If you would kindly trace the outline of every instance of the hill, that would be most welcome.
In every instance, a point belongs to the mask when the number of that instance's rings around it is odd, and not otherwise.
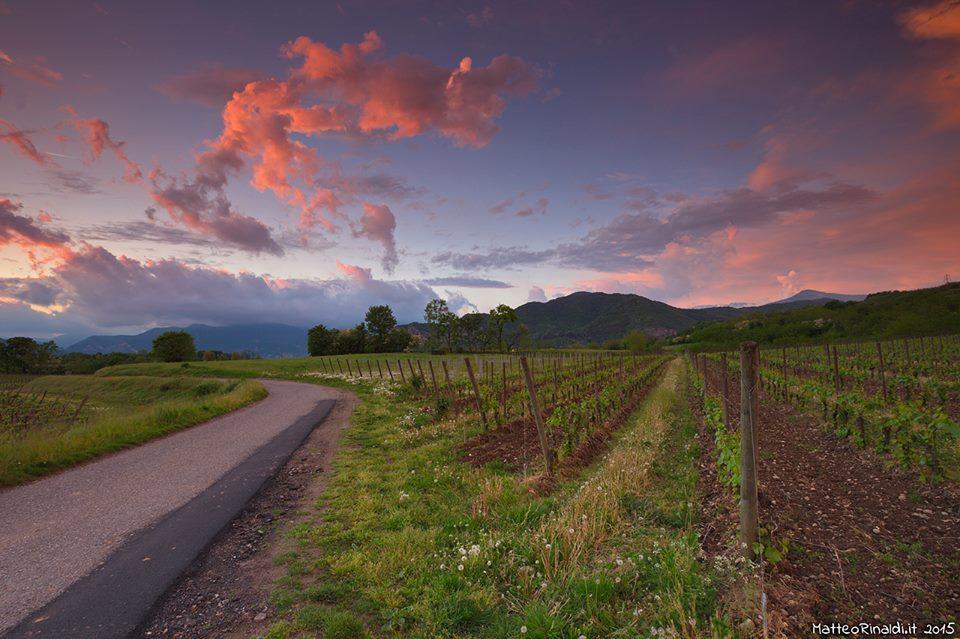
[[[89,354],[114,352],[133,353],[151,350],[154,338],[167,330],[183,330],[193,335],[198,350],[218,350],[226,352],[250,352],[263,357],[296,357],[306,355],[306,329],[283,324],[266,323],[223,326],[214,326],[195,324],[185,327],[157,327],[135,335],[99,335],[88,337],[66,348],[65,352],[77,352]]]
[[[862,301],[868,296],[864,295],[856,295],[829,293],[810,289],[806,289],[776,303],[785,303],[801,301],[830,300],[843,301],[841,302],[852,301]]]
[[[728,347],[749,339],[764,344],[788,344],[826,342],[844,340],[960,333],[960,283],[951,283],[939,287],[907,291],[882,292],[869,295],[862,301],[827,301],[822,305],[777,310],[775,305],[746,310],[751,311],[742,317],[695,328],[682,335],[683,341],[700,348]]]

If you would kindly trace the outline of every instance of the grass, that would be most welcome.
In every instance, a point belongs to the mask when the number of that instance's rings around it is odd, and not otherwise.
[[[110,452],[139,444],[168,433],[194,425],[265,397],[266,390],[258,382],[169,377],[50,376],[33,378],[23,388],[23,392],[43,396],[48,403],[67,397],[79,403],[84,398],[90,398],[76,422],[66,418],[51,418],[31,424],[25,430],[0,429],[0,487],[19,484]]]
[[[266,635],[274,639],[301,637],[540,637],[578,638],[651,636],[698,637],[734,637],[717,595],[726,583],[698,560],[695,427],[684,400],[686,371],[678,360],[670,365],[664,378],[616,436],[609,453],[577,479],[561,484],[550,497],[533,495],[529,478],[509,473],[497,464],[479,468],[459,462],[458,444],[481,429],[473,417],[435,421],[426,400],[416,400],[400,387],[372,380],[347,381],[319,375],[316,359],[192,363],[186,372],[191,375],[273,376],[348,387],[362,399],[344,435],[331,480],[317,507],[288,529],[288,545],[274,560],[286,573],[277,580],[269,600],[281,618]],[[179,365],[147,365],[111,368],[106,375],[181,374]]]

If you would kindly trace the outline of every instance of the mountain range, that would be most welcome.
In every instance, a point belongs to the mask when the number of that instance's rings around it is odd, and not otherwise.
[[[527,326],[531,338],[537,342],[560,346],[617,339],[636,329],[655,337],[664,337],[688,330],[702,323],[728,320],[750,313],[788,309],[822,304],[832,299],[842,301],[863,299],[863,297],[804,290],[782,301],[760,306],[746,307],[727,306],[689,309],[681,308],[633,294],[579,292],[544,302],[529,302],[516,308],[518,320]],[[91,354],[114,352],[132,353],[151,350],[154,338],[167,330],[184,330],[193,335],[198,349],[231,352],[248,352],[264,357],[293,357],[306,355],[306,327],[278,324],[243,324],[224,326],[194,324],[184,327],[157,327],[135,335],[97,335],[88,337],[69,346],[65,351]],[[416,322],[403,326],[412,332],[424,334],[427,328],[423,323]]]

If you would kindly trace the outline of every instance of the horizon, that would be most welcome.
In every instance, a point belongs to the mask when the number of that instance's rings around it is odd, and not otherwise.
[[[184,1],[134,8],[120,2],[58,3],[0,0],[0,321],[4,333],[34,336],[134,334],[152,327],[264,323],[348,325],[372,304],[389,303],[402,323],[421,320],[425,301],[440,296],[459,314],[552,299],[580,291],[635,294],[681,308],[772,303],[807,289],[852,295],[935,286],[958,271],[960,104],[960,6],[948,0],[884,6],[860,3],[789,6],[686,2],[667,8],[615,2],[569,4],[566,11],[549,11],[544,3],[409,3],[399,12],[374,2],[307,7],[280,1],[268,13],[239,2],[229,10]]]

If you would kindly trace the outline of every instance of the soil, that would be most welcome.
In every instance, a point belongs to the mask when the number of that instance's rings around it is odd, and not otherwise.
[[[272,558],[284,551],[290,542],[284,534],[294,522],[308,514],[324,489],[341,433],[358,401],[354,394],[330,388],[329,393],[338,402],[322,425],[315,430],[278,473],[217,538],[210,547],[163,597],[135,637],[182,639],[219,639],[262,636],[273,620],[273,611],[266,603],[273,581],[284,573],[284,567],[275,565]]]
[[[758,440],[758,479],[760,487],[760,521],[772,540],[787,540],[789,549],[784,560],[764,566],[771,637],[809,636],[813,622],[941,623],[960,617],[960,491],[954,483],[933,484],[921,482],[916,473],[893,467],[889,461],[827,432],[814,414],[762,396]],[[709,505],[716,493],[715,465],[712,458],[700,467],[709,520],[736,525],[736,496],[729,496],[729,507]],[[739,383],[731,377],[731,424],[739,423]],[[719,388],[719,366],[714,364],[710,372],[710,388]],[[704,543],[709,547],[713,538],[709,530]]]
[[[461,445],[461,461],[478,466],[490,463],[501,463],[511,470],[527,472],[532,470],[541,474],[544,467],[543,455],[535,422],[532,416],[526,416],[512,421],[497,428],[469,439]],[[606,421],[594,429],[586,439],[560,461],[557,470],[559,478],[574,478],[582,469],[590,464],[606,449],[611,435],[622,426],[660,379],[661,370],[654,374],[624,406],[617,416]],[[539,494],[548,494],[553,487],[553,482],[541,475],[532,483],[531,488]],[[549,418],[553,408],[544,409],[544,419]]]

